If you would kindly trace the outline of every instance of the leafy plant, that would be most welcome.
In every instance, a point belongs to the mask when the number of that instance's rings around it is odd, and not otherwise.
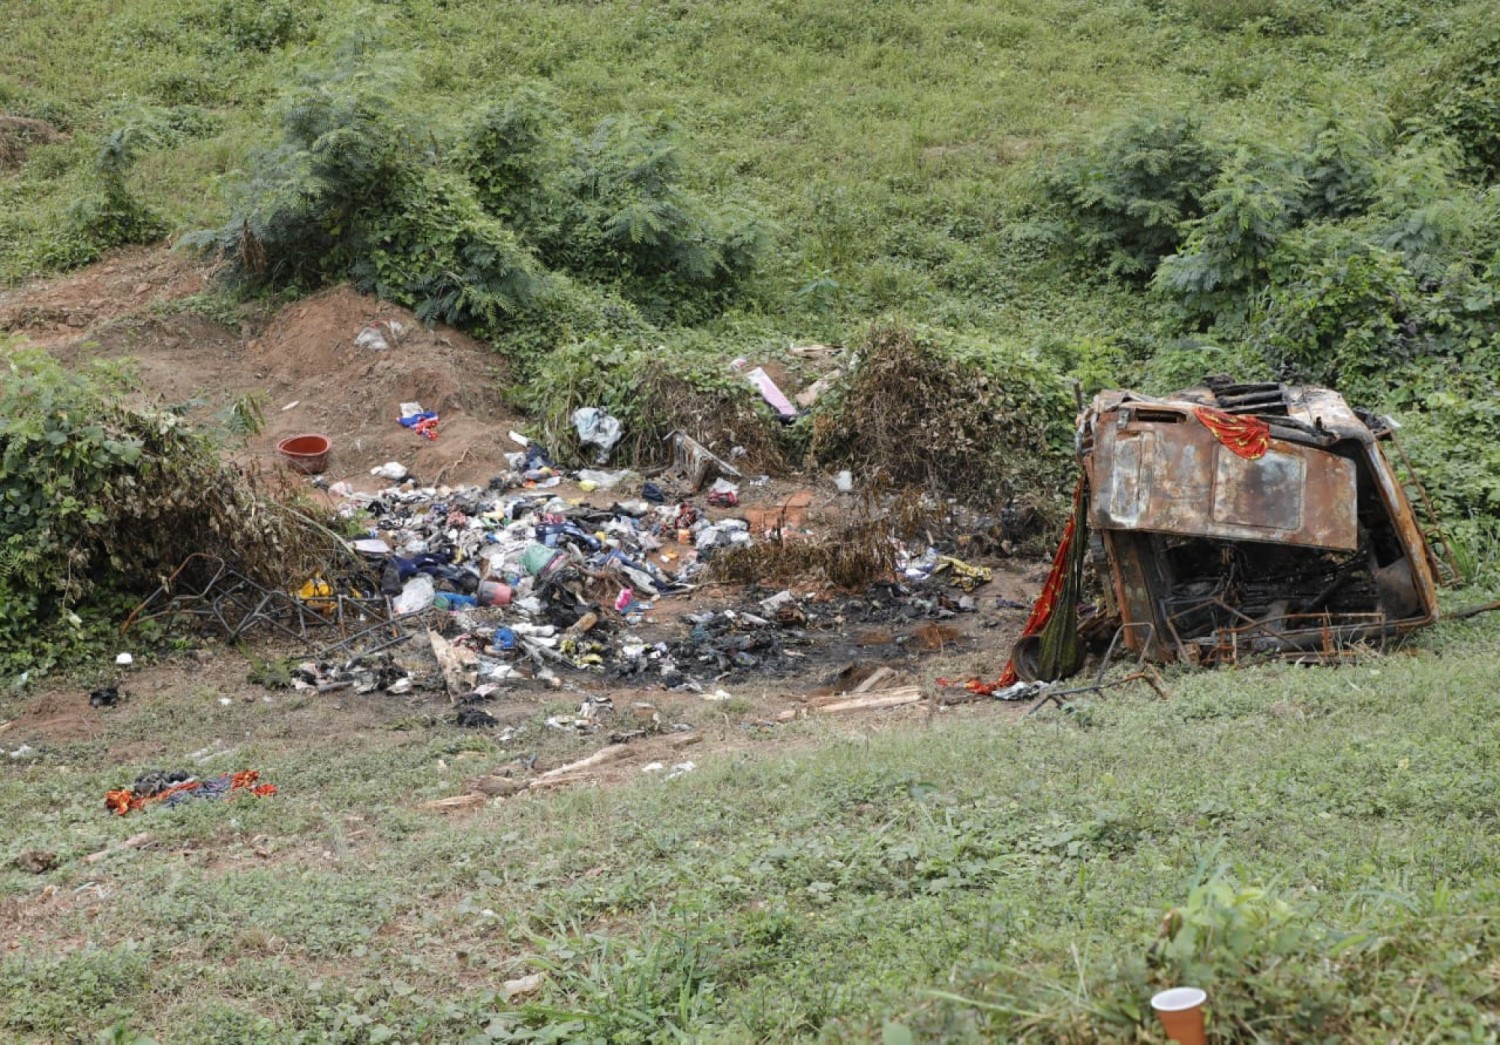
[[[737,211],[715,210],[683,187],[680,159],[668,127],[604,120],[589,139],[573,142],[564,136],[559,118],[535,90],[523,89],[483,110],[451,151],[422,126],[423,116],[399,104],[394,80],[370,69],[380,56],[353,54],[331,72],[309,77],[281,105],[282,144],[254,156],[252,170],[232,192],[233,219],[217,230],[195,233],[184,242],[217,252],[229,261],[229,276],[245,286],[315,287],[340,278],[413,308],[425,322],[445,321],[492,338],[521,327],[547,331],[555,345],[570,322],[591,331],[609,319],[594,303],[618,294],[667,316],[702,318],[722,307],[730,291],[752,272],[763,242],[759,225]]]
[[[296,568],[301,543],[294,517],[274,510],[265,498],[220,462],[218,445],[170,410],[132,409],[122,403],[131,383],[122,370],[101,365],[71,373],[42,349],[7,346],[0,395],[0,666],[19,669],[46,666],[88,637],[90,629],[117,619],[119,596],[145,595],[191,553],[209,551],[235,559],[246,569],[274,583],[284,583],[284,570]]]
[[[537,236],[538,250],[547,263],[583,278],[619,283],[622,293],[654,313],[680,321],[700,320],[723,304],[724,296],[752,272],[765,245],[764,230],[747,211],[721,205],[716,213],[684,187],[682,161],[670,123],[604,119],[587,138],[575,143],[570,164],[556,174],[566,204],[554,234]]]
[[[542,359],[517,394],[518,401],[537,416],[541,440],[562,460],[583,460],[571,419],[574,409],[590,406],[602,407],[622,421],[626,435],[612,457],[616,462],[644,465],[665,463],[671,452],[665,441],[672,432],[683,429],[712,450],[726,455],[739,446],[748,466],[767,469],[780,466],[791,437],[742,380],[725,365],[722,354],[689,339],[653,334],[600,336],[567,344]]]
[[[55,262],[68,267],[89,263],[109,248],[121,245],[152,242],[165,235],[166,227],[161,217],[131,191],[127,179],[130,168],[143,153],[155,147],[160,141],[157,127],[150,122],[127,122],[102,135],[90,166],[90,186],[64,213],[50,253]]]
[[[1500,178],[1500,35],[1490,26],[1461,42],[1426,89],[1431,115],[1461,146],[1466,167],[1479,180],[1490,184]]]
[[[1368,377],[1409,360],[1417,350],[1412,337],[1418,331],[1411,313],[1418,296],[1417,284],[1396,253],[1379,248],[1340,228],[1322,228],[1303,231],[1290,238],[1277,257],[1274,288],[1268,293],[1258,329],[1269,360],[1280,374],[1321,384],[1353,388],[1368,387]]]
[[[1064,155],[1044,177],[1045,195],[1061,208],[1080,252],[1103,262],[1109,273],[1142,282],[1149,278],[1161,260],[1179,250],[1183,224],[1203,215],[1205,200],[1223,163],[1217,149],[1205,142],[1198,122],[1185,114],[1168,112],[1140,116],[1111,129],[1095,147]]]
[[[306,5],[290,0],[220,0],[212,15],[215,27],[225,38],[234,50],[267,52],[291,43],[307,30]]]
[[[1298,201],[1306,194],[1306,183],[1286,163],[1241,149],[1224,169],[1214,187],[1203,199],[1203,215],[1185,226],[1188,231],[1180,252],[1162,261],[1152,285],[1176,297],[1191,315],[1221,319],[1242,319],[1250,298],[1265,286],[1271,256],[1296,215]]]

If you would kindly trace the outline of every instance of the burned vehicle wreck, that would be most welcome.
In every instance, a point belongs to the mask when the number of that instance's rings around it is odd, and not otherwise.
[[[1237,383],[1214,378],[1203,386],[1157,398],[1127,391],[1103,391],[1080,416],[1076,444],[1086,479],[1085,518],[1091,532],[1090,550],[1104,582],[1106,610],[1123,625],[1125,645],[1157,661],[1179,660],[1208,667],[1255,653],[1307,661],[1334,660],[1434,621],[1437,611],[1434,561],[1405,492],[1380,444],[1391,437],[1389,422],[1351,408],[1336,392],[1320,387]]]

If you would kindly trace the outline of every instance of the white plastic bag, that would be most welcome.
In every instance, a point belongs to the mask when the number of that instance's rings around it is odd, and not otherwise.
[[[572,420],[581,442],[586,445],[593,445],[599,448],[595,463],[602,464],[606,462],[610,453],[623,436],[623,428],[620,421],[600,408],[590,407],[580,407],[572,415]]]
[[[399,615],[418,612],[431,607],[435,599],[435,587],[431,578],[424,574],[416,574],[406,581],[402,591],[393,601],[393,609]]]
[[[629,469],[623,469],[613,472],[595,469],[582,469],[576,474],[581,482],[591,482],[601,489],[611,489],[627,479],[633,474]]]

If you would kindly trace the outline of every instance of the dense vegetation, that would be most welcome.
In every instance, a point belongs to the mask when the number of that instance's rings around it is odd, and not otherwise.
[[[289,563],[308,573],[326,556],[326,543],[299,512],[220,459],[224,446],[171,408],[124,406],[135,386],[125,369],[101,363],[72,373],[42,349],[14,345],[0,337],[0,513],[0,675],[39,674],[58,662],[92,652],[126,613],[194,552],[232,550],[242,569],[265,580],[279,580]],[[255,401],[229,403],[216,420],[222,434],[244,431],[260,423]]]
[[[819,3],[508,5],[501,14],[456,0],[120,3],[25,4],[0,49],[0,110],[50,121],[71,137],[34,147],[25,166],[0,178],[0,279],[80,264],[114,243],[192,232],[226,250],[248,290],[349,279],[491,337],[520,362],[534,405],[596,361],[638,362],[663,344],[712,373],[731,352],[771,353],[793,339],[856,340],[875,318],[894,313],[1085,381],[1163,389],[1220,369],[1332,382],[1366,405],[1396,411],[1448,517],[1472,551],[1500,511],[1500,418],[1494,411],[1500,205],[1490,187],[1500,163],[1500,40],[1482,3],[1130,0],[1014,6],[948,2],[896,8]],[[802,453],[811,433],[797,428],[780,449]]]

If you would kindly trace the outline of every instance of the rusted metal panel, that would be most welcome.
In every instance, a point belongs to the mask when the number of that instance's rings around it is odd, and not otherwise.
[[[1115,608],[1124,623],[1138,626],[1127,629],[1125,640],[1127,647],[1133,651],[1139,650],[1147,635],[1138,625],[1151,624],[1150,635],[1154,638],[1152,655],[1161,660],[1171,660],[1170,652],[1161,645],[1167,635],[1153,597],[1153,589],[1162,589],[1167,582],[1150,534],[1137,531],[1116,530],[1104,532],[1104,542],[1111,569]]]
[[[1274,440],[1264,457],[1248,461],[1221,444],[1210,430],[1189,416],[1180,421],[1138,420],[1128,411],[1101,416],[1095,430],[1094,471],[1101,481],[1092,505],[1091,524],[1102,529],[1127,529],[1238,540],[1255,540],[1352,551],[1358,546],[1355,466],[1351,460],[1315,448]]]

